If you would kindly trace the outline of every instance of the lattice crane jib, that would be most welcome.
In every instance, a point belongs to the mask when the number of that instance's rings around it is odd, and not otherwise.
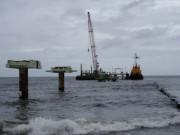
[[[90,41],[92,56],[93,62],[93,66],[95,71],[98,71],[99,64],[97,58],[98,57],[96,53],[95,39],[94,38],[93,28],[90,16],[90,12],[88,12],[88,23],[89,33]]]

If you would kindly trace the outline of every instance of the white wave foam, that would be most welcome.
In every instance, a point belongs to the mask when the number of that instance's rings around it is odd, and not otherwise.
[[[27,124],[22,124],[18,125],[13,128],[9,128],[7,126],[4,130],[8,132],[12,132],[23,133],[30,132],[30,134],[44,135],[47,134],[60,134],[64,135],[75,134],[82,134],[103,132],[120,131],[125,131],[133,129],[142,128],[154,128],[163,127],[167,126],[171,124],[180,124],[180,114],[176,114],[174,115],[161,117],[149,118],[137,118],[129,120],[123,121],[102,122],[98,121],[88,121],[84,119],[74,120],[67,119],[63,120],[57,121],[51,119],[47,119],[40,117],[36,118],[32,120]]]

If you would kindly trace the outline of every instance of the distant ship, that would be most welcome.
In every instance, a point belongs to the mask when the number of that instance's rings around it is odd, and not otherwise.
[[[131,72],[130,77],[128,73],[126,73],[126,78],[124,79],[135,80],[143,80],[144,77],[143,76],[141,72],[140,65],[137,64],[137,59],[139,59],[139,58],[135,52],[135,58],[134,56],[135,61],[132,69]]]

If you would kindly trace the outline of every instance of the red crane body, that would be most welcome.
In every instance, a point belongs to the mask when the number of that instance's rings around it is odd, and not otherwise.
[[[95,72],[99,72],[98,71],[99,64],[97,60],[98,55],[96,53],[95,41],[94,36],[92,24],[90,16],[90,12],[88,12],[88,24],[89,32],[90,42],[92,55],[93,63],[93,65]]]

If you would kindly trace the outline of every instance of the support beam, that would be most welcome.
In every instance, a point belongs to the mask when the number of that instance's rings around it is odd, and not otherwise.
[[[23,99],[27,99],[28,97],[28,68],[20,68],[19,71],[19,89],[20,93],[19,94],[19,98]]]
[[[82,63],[80,67],[81,67],[80,69],[81,73],[81,77],[82,76]]]
[[[63,92],[64,90],[64,72],[59,72],[59,90]]]
[[[91,66],[91,75],[92,73],[92,64]]]

